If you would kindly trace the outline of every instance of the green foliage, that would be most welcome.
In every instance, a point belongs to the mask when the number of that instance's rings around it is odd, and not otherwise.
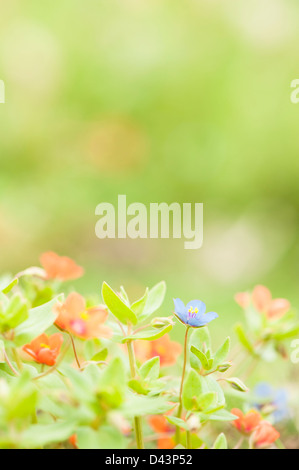
[[[133,335],[126,336],[123,340],[123,342],[126,342],[130,340],[138,340],[136,339],[143,340],[152,341],[160,338],[170,331],[173,327],[171,323],[163,328],[159,329],[155,328],[148,328],[137,333]]]
[[[133,310],[129,308],[126,304],[111,288],[108,284],[104,282],[102,288],[102,296],[105,303],[108,308],[113,315],[122,323],[126,325],[129,322],[135,325],[138,321],[136,316]]]
[[[16,345],[22,345],[29,342],[44,332],[55,322],[57,315],[53,312],[53,307],[58,301],[62,299],[62,296],[59,296],[44,304],[38,307],[29,310],[29,314],[27,319],[20,324],[15,329],[15,341]]]
[[[0,294],[0,332],[4,333],[19,326],[23,322],[28,318],[28,302],[23,299],[19,294],[14,294],[11,298],[7,298],[4,294]]]
[[[69,440],[70,436],[76,436],[77,446],[82,449],[106,449],[125,448],[132,444],[142,447],[141,426],[149,436],[148,417],[159,415],[165,424],[165,432],[177,447],[208,448],[202,428],[209,421],[215,449],[228,449],[227,440],[220,427],[226,430],[237,417],[229,411],[237,403],[242,407],[250,403],[249,398],[239,399],[240,395],[249,397],[247,385],[237,376],[223,375],[233,363],[230,357],[230,338],[226,337],[214,353],[208,327],[194,329],[186,345],[187,357],[177,359],[183,362],[183,382],[174,375],[165,373],[162,360],[172,358],[172,349],[179,351],[178,346],[168,339],[159,343],[159,339],[171,331],[175,324],[171,317],[149,318],[160,309],[165,295],[165,282],[158,283],[151,289],[146,289],[142,297],[131,304],[123,286],[119,297],[104,281],[102,291],[103,299],[111,314],[107,322],[107,328],[111,328],[112,338],[87,336],[84,342],[76,336],[76,331],[72,332],[72,343],[68,335],[62,336],[64,347],[58,352],[53,365],[42,364],[40,358],[47,357],[47,353],[52,351],[50,345],[36,342],[34,348],[40,347],[43,354],[35,357],[35,363],[28,364],[20,349],[44,333],[42,341],[58,331],[55,327],[57,316],[56,304],[64,298],[53,285],[49,286],[46,280],[30,283],[30,275],[26,274],[20,283],[5,289],[6,294],[0,293],[0,321],[2,336],[0,340],[0,448],[66,448],[72,446]],[[265,317],[259,328],[249,329],[238,323],[235,330],[242,346],[248,355],[263,360],[267,347],[279,349],[283,347],[282,341],[293,336],[298,330],[296,319],[291,312],[286,317],[270,324]],[[150,356],[141,363],[134,356],[136,339],[145,344]],[[74,321],[90,321],[88,310],[74,316]],[[73,362],[73,354],[76,350],[76,368]],[[253,346],[258,340],[262,350]],[[157,341],[152,350],[151,341]],[[136,435],[131,434],[134,427]],[[88,306],[96,305],[91,301]]]
[[[227,449],[227,440],[224,433],[221,433],[216,439],[213,446],[214,449]]]

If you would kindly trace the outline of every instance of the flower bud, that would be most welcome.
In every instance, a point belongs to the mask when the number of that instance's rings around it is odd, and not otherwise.
[[[199,432],[201,426],[199,417],[195,415],[191,415],[189,419],[187,421],[188,427],[190,431],[190,432],[195,433]]]
[[[230,362],[225,362],[221,364],[217,367],[217,371],[222,372],[222,373],[227,371],[232,365],[232,363]]]
[[[231,385],[231,387],[241,392],[246,392],[249,390],[246,386],[239,378],[233,377],[231,378],[224,379]]]
[[[155,328],[163,328],[169,325],[174,325],[174,322],[172,321],[172,317],[155,317],[151,322],[151,326]]]

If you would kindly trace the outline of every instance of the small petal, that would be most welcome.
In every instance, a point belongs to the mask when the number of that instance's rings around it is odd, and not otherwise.
[[[200,316],[191,320],[190,323],[191,325],[196,327],[200,327],[204,326],[209,323],[213,320],[217,318],[218,318],[218,314],[215,312],[208,312],[208,313],[200,315]]]
[[[234,298],[237,304],[243,308],[243,309],[247,308],[250,304],[250,294],[247,292],[239,292],[241,293],[237,293]]]
[[[272,296],[270,290],[264,286],[260,285],[256,285],[254,289],[252,294],[252,298],[253,304],[256,309],[257,310],[262,313],[266,312],[271,302],[272,298]]]
[[[276,319],[280,318],[286,314],[289,311],[290,307],[290,303],[288,300],[281,298],[277,299],[275,299],[271,302],[269,307],[267,313],[268,318],[272,319]]]
[[[178,298],[177,299],[173,299],[175,308],[175,312],[178,317],[185,323],[187,322],[187,311],[185,306],[182,300]]]

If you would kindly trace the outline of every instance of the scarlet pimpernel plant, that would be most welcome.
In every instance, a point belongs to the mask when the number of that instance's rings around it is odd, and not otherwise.
[[[240,321],[235,328],[237,343],[230,352],[231,339],[227,336],[215,347],[210,337],[209,324],[221,318],[221,312],[207,312],[203,300],[185,302],[175,297],[173,310],[165,310],[163,304],[166,293],[166,285],[163,281],[146,290],[141,298],[131,301],[123,286],[115,290],[107,283],[103,281],[101,291],[90,299],[63,284],[81,277],[85,271],[70,258],[47,252],[41,256],[41,267],[28,268],[13,277],[2,276],[0,283],[0,448],[17,449],[65,448],[84,449],[158,448],[219,449],[246,447],[257,449],[284,446],[280,440],[283,435],[277,416],[292,416],[278,410],[279,402],[274,389],[273,398],[261,397],[249,387],[254,369],[267,360],[286,356],[286,341],[299,333],[299,326],[296,314],[286,299],[274,299],[266,287],[258,286],[250,293],[238,293],[235,299],[245,312],[245,325]],[[179,341],[181,324],[186,328]],[[171,333],[176,328],[176,341]]]

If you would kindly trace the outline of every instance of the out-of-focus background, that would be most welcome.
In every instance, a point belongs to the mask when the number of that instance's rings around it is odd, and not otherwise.
[[[235,293],[261,283],[267,285],[275,296],[289,298],[294,306],[299,305],[299,251],[298,246],[299,206],[299,136],[298,131],[299,107],[290,102],[291,80],[298,78],[299,4],[294,0],[117,0],[61,0],[57,2],[2,0],[0,18],[0,77],[6,84],[6,104],[0,104],[0,220],[1,272],[15,272],[38,263],[40,252],[51,250],[72,257],[86,268],[86,276],[71,286],[84,293],[99,291],[101,281],[106,280],[116,288],[122,283],[133,297],[163,278],[167,281],[168,291],[163,314],[170,314],[174,295],[186,301],[196,297],[204,300],[210,310],[216,310],[221,318],[210,326],[215,335],[228,334],[234,321],[242,315],[232,297]],[[182,240],[100,240],[95,237],[96,207],[100,202],[117,203],[117,194],[126,194],[128,202],[204,202],[204,244],[200,250],[184,250]]]

